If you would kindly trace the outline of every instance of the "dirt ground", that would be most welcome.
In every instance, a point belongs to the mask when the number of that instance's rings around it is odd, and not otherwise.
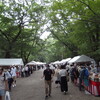
[[[45,100],[44,84],[44,80],[42,79],[41,78],[43,70],[41,68],[41,70],[33,72],[33,73],[30,77],[24,78],[18,78],[17,81],[17,86],[13,88],[12,87],[12,92],[10,93],[11,95],[11,100]],[[92,95],[86,95],[83,90],[81,93],[76,86],[69,82],[68,81],[69,90],[67,94],[65,96],[62,92],[61,94],[60,87],[56,88],[55,82],[53,82],[52,85],[52,96],[47,99],[52,100],[100,100],[100,97],[96,97]]]

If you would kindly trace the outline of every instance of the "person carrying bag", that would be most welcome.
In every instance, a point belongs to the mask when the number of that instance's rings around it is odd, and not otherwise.
[[[8,89],[8,82],[5,72],[6,74],[6,70],[4,70],[1,66],[0,68],[0,100],[4,100],[3,99],[5,96],[5,91],[9,90]]]
[[[59,74],[61,78],[60,84],[61,86],[60,85],[61,89],[61,92],[64,92],[65,95],[67,91],[68,93],[68,72],[66,70],[65,65],[61,65],[61,71],[60,69]]]

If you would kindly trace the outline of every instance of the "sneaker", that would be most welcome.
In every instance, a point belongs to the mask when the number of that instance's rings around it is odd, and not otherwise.
[[[16,83],[14,86],[16,87]]]
[[[92,93],[90,93],[86,90],[85,89],[85,94],[91,95],[90,94]]]
[[[51,94],[49,94],[49,97],[51,97]]]
[[[13,84],[12,87],[15,87]]]
[[[64,91],[65,96],[66,95],[66,91]]]
[[[45,97],[46,98],[48,98],[47,94]]]

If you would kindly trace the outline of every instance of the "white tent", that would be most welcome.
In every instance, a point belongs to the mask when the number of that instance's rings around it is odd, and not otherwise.
[[[35,65],[37,63],[34,61],[30,61],[32,62],[27,63],[27,65]]]
[[[70,62],[70,64],[75,62],[76,60],[80,58],[80,56],[75,56],[75,57],[68,61],[69,64]]]
[[[29,65],[42,65],[47,63],[40,62],[32,61],[26,64]]]
[[[53,64],[64,64],[70,60],[72,59],[70,58],[65,58],[67,59],[62,59],[61,61],[57,61],[50,63]]]
[[[0,59],[0,66],[10,66],[15,65],[16,66],[20,65],[23,66],[24,64],[23,65],[23,60],[20,58],[2,58],[4,59]]]
[[[35,62],[36,65],[43,65],[47,63],[39,62]]]
[[[82,56],[76,56],[69,61],[68,63],[77,63],[84,62],[88,62],[95,61],[93,59],[85,55],[80,55]]]
[[[64,59],[59,62],[62,63],[64,64],[70,60],[72,59],[70,58],[66,58],[68,59]]]
[[[59,64],[60,62],[61,61],[56,61],[51,64]]]

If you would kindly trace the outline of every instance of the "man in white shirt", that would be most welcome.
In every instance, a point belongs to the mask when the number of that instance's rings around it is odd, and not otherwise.
[[[24,77],[25,72],[24,74],[25,70],[25,69],[24,66],[21,70],[21,77]]]
[[[14,65],[11,69],[11,72],[13,80],[13,87],[17,86],[16,85],[16,72],[17,70],[15,66]]]
[[[25,66],[25,76],[28,77],[28,66]]]

